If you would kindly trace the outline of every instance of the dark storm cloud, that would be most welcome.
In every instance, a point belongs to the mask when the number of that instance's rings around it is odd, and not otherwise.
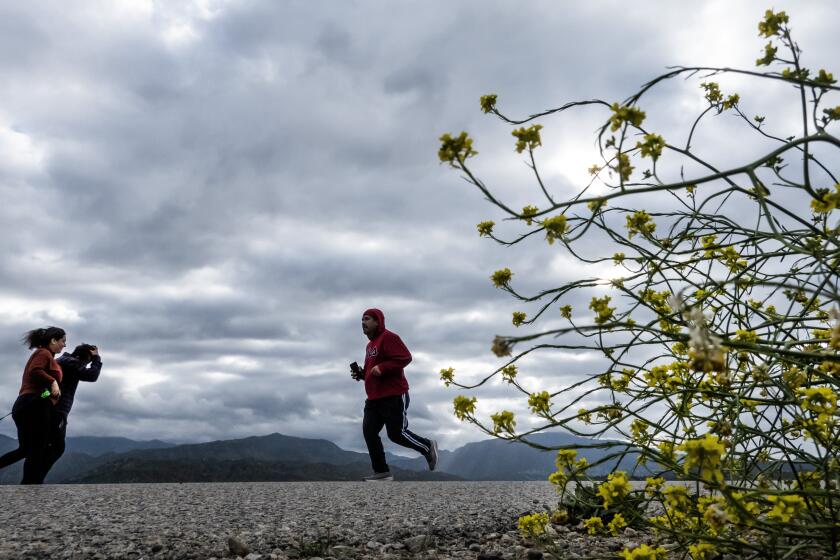
[[[17,341],[25,330],[45,323],[65,326],[72,346],[82,341],[100,344],[105,362],[102,380],[80,389],[70,428],[73,433],[193,441],[272,432],[329,439],[359,449],[362,387],[348,379],[347,363],[362,358],[361,310],[378,305],[416,356],[407,373],[412,386],[412,422],[418,433],[438,433],[447,448],[482,437],[450,415],[454,390],[440,386],[437,369],[454,365],[462,379],[479,379],[503,363],[488,352],[493,335],[514,332],[509,313],[517,308],[535,312],[492,287],[489,274],[506,265],[516,272],[517,289],[532,294],[582,274],[573,260],[538,236],[512,249],[501,248],[475,235],[476,222],[504,217],[435,157],[440,133],[469,130],[476,140],[475,170],[514,208],[536,201],[539,194],[506,126],[479,111],[478,96],[495,91],[504,109],[519,117],[577,98],[621,99],[669,64],[734,61],[749,67],[762,48],[754,27],[765,6],[710,3],[692,9],[693,26],[686,26],[686,8],[663,1],[629,10],[620,2],[558,8],[556,3],[334,3],[327,11],[319,4],[262,2],[89,3],[70,11],[60,2],[9,3],[0,9],[0,141],[0,233],[7,249],[0,257],[0,348],[5,358],[0,388],[10,406],[28,351]],[[572,194],[591,159],[595,130],[607,114],[589,109],[544,122],[543,177],[561,198]],[[521,370],[529,386],[555,389],[602,366],[593,354],[581,351],[527,358]],[[817,8],[788,7],[808,52],[823,58],[834,48],[825,13],[837,8],[825,2]],[[683,126],[687,86],[680,84],[650,98],[650,119],[664,132]],[[502,407],[525,408],[505,384],[493,382],[479,392],[482,414]],[[586,315],[585,295],[565,301]],[[605,249],[594,236],[583,245],[588,252]],[[546,329],[560,322],[556,309],[546,314]],[[522,226],[500,223],[499,230],[515,235]],[[714,157],[735,158],[732,150],[717,149]],[[587,274],[614,274],[611,264]]]

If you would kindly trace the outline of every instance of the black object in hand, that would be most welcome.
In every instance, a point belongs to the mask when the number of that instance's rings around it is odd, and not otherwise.
[[[357,362],[352,362],[350,365],[351,372],[351,377],[356,380],[360,380],[364,379],[364,371],[360,367]]]

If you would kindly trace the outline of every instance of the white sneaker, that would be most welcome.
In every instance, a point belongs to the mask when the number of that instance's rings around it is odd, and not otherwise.
[[[367,482],[378,482],[393,481],[394,479],[393,475],[389,471],[387,472],[379,473],[375,473],[372,475],[364,477],[363,480]]]
[[[429,454],[425,457],[427,461],[430,472],[435,470],[438,458],[438,446],[436,440],[430,440],[431,444],[430,450]]]

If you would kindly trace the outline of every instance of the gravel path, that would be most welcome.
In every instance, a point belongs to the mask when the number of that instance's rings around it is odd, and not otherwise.
[[[103,558],[226,558],[239,556],[254,560],[297,558],[373,559],[432,558],[508,559],[530,557],[515,529],[517,516],[556,505],[556,496],[550,484],[543,482],[441,482],[351,483],[289,483],[170,484],[7,486],[0,487],[0,558]],[[530,550],[532,558],[540,553]]]

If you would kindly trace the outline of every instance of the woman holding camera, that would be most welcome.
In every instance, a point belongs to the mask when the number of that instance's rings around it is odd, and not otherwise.
[[[70,353],[65,353],[56,360],[62,370],[62,380],[60,384],[61,395],[59,401],[52,411],[51,433],[49,438],[48,447],[43,466],[43,474],[45,478],[51,468],[64,452],[68,417],[74,402],[75,394],[80,381],[89,382],[97,382],[101,371],[102,363],[97,346],[88,344],[80,344]]]
[[[60,398],[59,384],[62,379],[62,371],[54,356],[66,346],[66,335],[63,329],[56,327],[48,327],[29,331],[24,337],[24,343],[34,350],[24,369],[21,387],[18,397],[13,407],[12,415],[18,431],[18,448],[0,457],[0,469],[23,459],[25,460],[22,484],[41,484],[46,473],[44,468],[51,429],[52,408]],[[41,396],[48,391],[48,398]]]

